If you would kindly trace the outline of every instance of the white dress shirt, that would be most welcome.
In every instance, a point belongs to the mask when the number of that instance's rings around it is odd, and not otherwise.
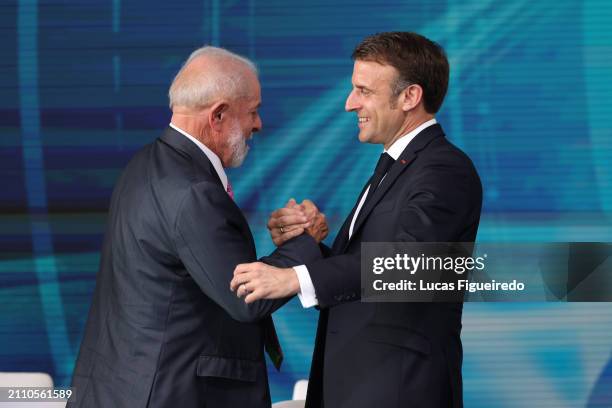
[[[315,306],[318,304],[314,287],[308,271],[305,265],[294,266],[299,282],[300,288],[298,296],[304,308]],[[396,161],[411,141],[423,130],[437,123],[435,118],[422,124],[410,132],[396,140],[388,149],[383,150],[383,153],[388,153]],[[349,240],[353,233],[353,229],[358,215],[366,199],[371,186],[369,185],[361,197],[357,208],[352,219],[349,230]]]
[[[225,190],[229,195],[228,188],[228,178],[224,170],[222,163],[218,156],[211,150],[198,140],[189,134],[172,123],[168,125],[186,137],[199,147],[202,151],[208,158],[212,164],[216,172],[220,179]]]

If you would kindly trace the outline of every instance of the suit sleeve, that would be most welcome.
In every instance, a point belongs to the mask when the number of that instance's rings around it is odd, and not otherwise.
[[[260,261],[275,266],[283,268],[292,267],[320,259],[324,256],[321,248],[311,236],[305,233],[299,236],[287,241],[279,247],[271,254],[260,259]]]
[[[332,251],[330,247],[321,242],[319,245],[319,247],[321,251],[323,257],[328,257],[332,255]]]
[[[482,197],[481,185],[477,175],[468,159],[458,154],[449,154],[445,162],[440,161],[421,169],[403,199],[399,209],[388,216],[397,218],[395,223],[396,227],[387,240],[391,242],[450,242],[457,241],[463,230],[469,227],[467,223],[476,207],[479,214]],[[340,303],[359,299],[361,294],[361,251],[356,252],[333,256],[306,264],[315,289],[320,308],[330,307]]]
[[[174,228],[174,239],[178,255],[189,273],[205,294],[221,307],[236,320],[246,322],[257,321],[269,315],[284,304],[289,299],[261,300],[248,304],[229,289],[235,265],[257,261],[255,247],[250,231],[242,226],[241,216],[233,205],[229,205],[224,191],[215,184],[208,182],[193,184],[185,195],[179,208]],[[322,256],[316,243],[312,238],[301,236],[287,243],[263,260],[268,263],[281,267],[287,267],[317,259]]]

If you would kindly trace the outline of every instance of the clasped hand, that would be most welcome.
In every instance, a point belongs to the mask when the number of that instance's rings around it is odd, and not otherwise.
[[[306,199],[299,205],[294,199],[290,199],[287,203],[285,207],[275,210],[271,215],[268,221],[267,227],[270,232],[271,237],[275,245],[279,246],[290,239],[300,235],[305,232],[312,236],[318,243],[327,237],[329,231],[326,219],[325,214],[321,213],[313,202]]]
[[[293,268],[279,268],[260,262],[240,264],[234,269],[234,276],[229,287],[240,297],[244,297],[247,304],[260,299],[275,299],[288,297],[298,293],[300,288],[298,278]],[[267,226],[274,243],[279,246],[288,240],[298,236],[305,232],[312,236],[318,243],[326,237],[329,231],[325,215],[319,211],[312,201],[306,199],[299,205],[294,199],[290,199],[284,208],[278,209],[271,214]]]

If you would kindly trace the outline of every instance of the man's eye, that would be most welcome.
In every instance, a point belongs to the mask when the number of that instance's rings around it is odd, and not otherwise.
[[[370,94],[372,92],[366,89],[360,89],[360,94],[365,96]]]

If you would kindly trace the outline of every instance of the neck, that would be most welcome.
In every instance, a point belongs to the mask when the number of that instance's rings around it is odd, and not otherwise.
[[[414,116],[408,116],[401,127],[398,130],[392,139],[384,143],[384,147],[387,151],[399,138],[409,133],[424,123],[434,118],[435,115],[423,112]]]
[[[197,114],[184,113],[180,112],[173,112],[171,119],[171,123],[172,123],[202,143],[207,145],[208,133],[209,133],[206,128]]]

